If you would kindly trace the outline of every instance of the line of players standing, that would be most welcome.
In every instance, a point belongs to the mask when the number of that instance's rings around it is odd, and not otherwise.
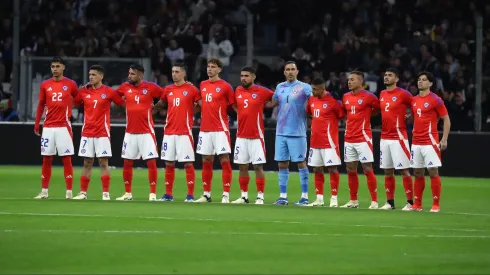
[[[163,89],[154,83],[143,81],[144,68],[140,65],[130,65],[128,80],[115,90],[102,84],[104,69],[96,64],[89,69],[89,82],[79,90],[75,82],[63,76],[64,61],[56,56],[51,63],[52,78],[42,83],[34,130],[38,136],[41,117],[47,109],[41,138],[42,170],[42,189],[36,199],[47,199],[52,159],[55,154],[61,156],[64,167],[67,199],[86,199],[94,158],[97,157],[100,165],[104,200],[109,200],[110,177],[108,159],[112,156],[110,138],[110,107],[112,103],[120,106],[126,103],[127,125],[122,150],[125,193],[116,200],[132,200],[133,161],[141,158],[147,162],[150,187],[149,201],[155,201],[158,172],[156,161],[158,155],[151,110],[167,106],[167,119],[161,149],[161,158],[166,161],[165,179],[166,191],[160,201],[174,201],[172,192],[175,178],[175,161],[184,163],[188,192],[185,202],[211,202],[214,155],[218,155],[222,167],[223,203],[228,203],[232,179],[232,170],[229,157],[231,149],[227,111],[232,107],[238,114],[238,128],[233,160],[240,167],[239,178],[241,197],[231,203],[248,203],[249,165],[253,164],[256,176],[257,195],[256,204],[264,204],[265,179],[262,164],[266,162],[263,119],[263,109],[278,106],[275,159],[279,164],[279,178],[280,196],[275,205],[288,205],[287,184],[289,177],[289,160],[298,164],[302,193],[297,205],[314,206],[324,205],[324,166],[329,171],[331,191],[330,207],[337,207],[339,177],[337,166],[341,164],[338,140],[338,121],[346,117],[344,156],[347,168],[350,198],[343,208],[359,208],[357,195],[359,183],[357,172],[358,162],[361,162],[371,196],[370,209],[378,209],[377,183],[372,167],[374,161],[370,117],[382,112],[382,133],[380,145],[380,165],[385,171],[385,184],[387,203],[379,209],[395,209],[394,195],[395,185],[394,171],[399,170],[402,174],[407,203],[403,210],[422,211],[422,196],[425,186],[425,167],[429,172],[433,197],[431,212],[439,212],[441,184],[437,169],[442,165],[440,151],[446,149],[450,123],[443,101],[429,90],[435,80],[429,72],[421,72],[418,77],[419,95],[413,98],[408,91],[395,87],[399,77],[395,70],[387,69],[384,79],[387,89],[381,92],[379,100],[375,95],[362,89],[364,74],[357,71],[351,72],[348,81],[350,92],[345,94],[342,101],[336,101],[325,89],[325,81],[321,78],[313,80],[311,86],[297,80],[298,71],[295,62],[286,62],[284,70],[286,81],[278,85],[275,92],[254,84],[255,70],[250,66],[241,70],[241,84],[234,93],[230,84],[218,77],[223,65],[218,59],[209,60],[207,70],[209,79],[201,83],[200,90],[185,80],[186,70],[184,64],[175,64],[172,69],[173,84]],[[84,157],[84,165],[80,179],[80,194],[72,197],[73,173],[71,158],[74,152],[70,121],[72,104],[84,106],[84,123],[78,156]],[[204,193],[199,199],[194,199],[195,172],[194,165],[193,115],[200,110],[203,115],[196,150],[203,158],[202,181]],[[312,117],[310,149],[308,153],[308,164],[314,168],[317,199],[311,204],[308,200],[308,170],[306,166],[306,116]],[[412,151],[409,147],[405,124],[406,119],[414,119]],[[444,122],[443,138],[438,142],[437,122],[440,117]],[[414,185],[408,168],[414,168],[415,180]],[[153,104],[154,98],[161,98],[157,104]]]

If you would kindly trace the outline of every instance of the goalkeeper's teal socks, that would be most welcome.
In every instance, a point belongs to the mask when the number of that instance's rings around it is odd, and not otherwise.
[[[280,193],[280,197],[283,198],[287,198],[287,188],[289,176],[289,170],[287,169],[283,169],[279,170],[279,176],[278,174]]]

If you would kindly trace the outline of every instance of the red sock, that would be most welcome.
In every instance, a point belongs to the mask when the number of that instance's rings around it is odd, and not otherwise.
[[[433,198],[433,205],[435,205],[439,206],[440,197],[441,193],[441,180],[439,176],[435,176],[437,177],[431,177],[431,187]]]
[[[257,191],[258,193],[262,193],[263,194],[265,190],[265,178],[256,178],[256,183]]]
[[[422,198],[425,187],[425,177],[419,177],[421,178],[416,177],[415,179],[414,186],[414,193],[415,191],[414,200],[414,204],[418,206],[422,206]]]
[[[406,196],[406,199],[409,201],[413,200],[413,186],[412,177],[410,176],[404,176],[403,179],[403,184]]]
[[[316,195],[323,195],[324,193],[324,174],[323,172],[321,173],[315,173],[314,176],[314,180]]]
[[[248,187],[250,179],[250,177],[244,177],[240,176],[239,179],[240,190],[243,192],[248,192]]]
[[[214,163],[210,162],[203,161],[202,177],[203,185],[204,192],[211,192],[212,185],[213,169],[213,164]]]
[[[66,188],[66,190],[72,190],[73,182],[73,169],[71,160],[71,156],[62,156],[62,161],[64,168],[64,173]]]
[[[395,190],[396,180],[394,176],[385,176],[385,187],[387,200],[394,200],[394,194]]]
[[[81,185],[80,191],[83,192],[87,192],[90,180],[90,178],[83,176],[81,176],[80,179],[80,187]]]
[[[333,173],[330,173],[330,180],[331,194],[332,196],[336,196],[338,195],[339,179],[339,173],[337,172]]]
[[[378,201],[377,198],[377,180],[373,170],[370,171],[366,173],[365,174],[367,178],[367,182],[368,188],[370,192],[372,202],[373,201]]]
[[[148,171],[148,177],[150,185],[150,193],[152,193],[156,194],[156,190],[158,175],[158,171],[156,163],[156,159],[151,159],[147,161]]]
[[[223,192],[230,192],[232,179],[232,169],[231,165],[229,161],[223,161],[225,162],[221,162],[222,170],[222,178],[223,188]]]
[[[350,200],[358,200],[358,195],[359,181],[357,172],[348,172],[348,183],[350,194]]]
[[[42,171],[41,182],[42,180],[42,188],[44,189],[48,189],[52,172],[52,164],[53,156],[43,156]]]
[[[173,196],[173,190],[175,175],[175,167],[173,166],[168,165],[166,166],[165,175],[165,180],[166,194],[170,196]]]
[[[133,167],[134,161],[125,159],[124,161],[123,172],[123,178],[125,186],[125,192],[127,193],[131,193],[132,191],[132,187],[133,171]]]
[[[110,175],[104,175],[100,177],[102,178],[101,179],[103,192],[109,192],[110,180]]]
[[[188,195],[194,196],[195,178],[195,170],[193,165],[192,164],[190,165],[185,167],[186,174],[186,178],[188,191]]]

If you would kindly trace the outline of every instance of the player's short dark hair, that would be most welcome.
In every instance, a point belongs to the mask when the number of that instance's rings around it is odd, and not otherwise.
[[[56,56],[52,58],[51,63],[51,64],[54,63],[59,63],[65,65],[65,63],[63,59],[59,56]]]
[[[93,65],[89,68],[89,72],[90,70],[94,70],[100,73],[100,74],[104,74],[104,68],[100,65]]]
[[[287,65],[294,64],[297,69],[297,65],[295,61],[291,60],[289,61],[287,61],[284,65],[284,69],[285,69]]]
[[[215,58],[212,58],[208,60],[207,63],[208,64],[213,64],[219,67],[219,68],[223,68],[223,64],[222,63],[219,59]]]
[[[427,71],[422,71],[417,74],[417,78],[418,80],[421,76],[425,75],[429,81],[429,82],[434,83],[434,78],[433,74]]]
[[[361,79],[364,79],[364,73],[360,71],[356,70],[352,71],[349,73],[352,74],[357,75],[361,77]]]
[[[140,71],[138,72],[144,73],[145,69],[144,68],[141,64],[131,64],[129,68],[133,70]]]
[[[173,67],[179,67],[181,70],[186,71],[187,71],[187,67],[184,63],[180,62],[176,62],[178,63],[173,64]]]
[[[311,83],[311,85],[325,85],[326,81],[321,77],[316,77],[318,78],[313,79]]]
[[[385,73],[388,72],[390,72],[394,74],[395,76],[395,77],[399,78],[399,74],[397,70],[394,68],[390,68],[386,69]]]
[[[252,67],[251,66],[248,66],[244,67],[240,70],[243,72],[248,72],[252,74],[256,74],[256,70]]]

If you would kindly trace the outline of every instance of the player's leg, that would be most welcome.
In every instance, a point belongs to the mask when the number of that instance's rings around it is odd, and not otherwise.
[[[143,160],[146,161],[148,169],[148,179],[150,188],[149,199],[151,201],[156,201],[156,190],[158,178],[158,170],[156,160],[158,158],[156,137],[153,133],[149,134],[145,134],[139,135],[138,140],[138,148]]]
[[[249,203],[248,196],[248,187],[250,179],[248,171],[252,159],[251,155],[252,151],[250,151],[251,148],[250,139],[246,139],[238,137],[235,142],[234,155],[234,163],[239,165],[239,182],[241,193],[241,197],[231,203],[238,204]]]
[[[398,172],[401,174],[403,183],[404,190],[406,197],[406,204],[402,210],[405,211],[409,211],[411,207],[414,203],[413,198],[413,181],[409,169],[402,169]]]
[[[328,170],[329,174],[330,184],[331,195],[330,202],[330,207],[338,207],[338,199],[337,199],[339,183],[339,173],[337,167],[341,165],[340,153],[338,148],[323,149],[323,160],[324,166],[326,166]]]
[[[102,189],[103,193],[102,194],[102,199],[105,200],[110,200],[110,195],[109,191],[111,178],[110,176],[109,159],[108,157],[99,157],[98,160],[101,171],[101,175]]]
[[[276,136],[275,145],[275,159],[278,163],[278,170],[279,168],[278,177],[280,193],[280,197],[276,200],[275,205],[288,205],[287,192],[287,188],[289,177],[289,165],[290,155],[287,144],[286,140],[287,138],[283,136]]]
[[[196,152],[202,155],[202,175],[203,195],[194,202],[198,203],[207,202],[212,202],[211,195],[212,186],[213,170],[213,166],[215,151],[214,140],[214,136],[212,132],[199,132],[198,143]]]
[[[64,174],[66,189],[66,199],[72,199],[73,174],[73,168],[71,159],[74,152],[73,139],[72,135],[71,128],[67,127],[62,127],[56,129],[54,138],[58,154],[61,157],[64,169]]]
[[[296,205],[308,205],[308,193],[309,175],[309,171],[305,160],[307,151],[307,144],[306,137],[296,137],[292,138],[287,138],[287,145],[290,153],[291,161],[296,163],[298,168],[302,193],[300,198]]]
[[[92,169],[94,161],[94,159],[93,158],[85,157],[84,160],[84,164],[82,170],[82,172],[80,178],[80,192],[72,199],[77,200],[82,200],[87,199],[87,192],[92,173]]]
[[[190,135],[179,135],[176,137],[177,141],[176,152],[177,152],[176,156],[178,161],[184,163],[184,167],[186,172],[187,194],[185,202],[194,202],[195,171],[193,163],[195,160],[195,156],[193,146],[194,148],[194,143],[193,136],[189,134]]]
[[[437,145],[431,146],[424,146],[423,151],[425,164],[427,168],[429,175],[431,183],[431,188],[433,199],[433,204],[430,212],[440,212],[440,204],[439,204],[441,192],[441,180],[438,171],[438,167],[442,166],[440,151]]]
[[[410,162],[413,169],[415,178],[414,183],[414,203],[410,209],[412,211],[422,211],[422,198],[425,187],[425,163],[424,159],[423,150],[424,146],[418,145],[412,145],[411,152],[411,158]]]
[[[116,198],[116,200],[132,200],[132,190],[133,170],[134,160],[139,159],[140,157],[138,146],[138,140],[137,136],[129,133],[125,133],[121,154],[121,156],[124,160],[123,167],[123,178],[125,189],[125,193],[120,197]]]
[[[231,202],[234,204],[240,204],[249,203],[248,194],[248,187],[250,179],[248,171],[249,167],[249,164],[239,164],[239,182],[241,194],[240,198],[237,199]]]
[[[248,148],[250,159],[253,165],[255,173],[256,180],[257,194],[257,198],[254,204],[260,204],[258,205],[264,204],[265,180],[265,176],[264,173],[263,166],[266,162],[266,154],[265,143],[264,139],[260,138],[261,139],[254,139],[249,141]]]
[[[173,189],[175,177],[175,162],[177,159],[177,135],[164,135],[161,148],[161,159],[165,161],[165,194],[161,197],[160,201],[173,201]]]
[[[390,145],[391,152],[394,162],[394,169],[398,171],[401,174],[403,183],[404,190],[406,197],[406,204],[402,210],[405,211],[411,210],[410,209],[413,204],[413,183],[412,178],[409,171],[410,165],[410,161],[411,155],[408,140],[399,140],[393,141]]]
[[[231,189],[232,179],[232,169],[229,156],[231,152],[231,142],[229,132],[215,132],[215,147],[219,148],[219,158],[222,169],[222,180],[223,188],[222,203],[229,203],[229,193]]]
[[[263,166],[263,164],[255,164],[253,165],[254,169],[256,178],[257,196],[255,203],[260,205],[264,204],[265,181],[265,176]]]
[[[56,153],[56,148],[54,138],[54,128],[43,128],[42,132],[41,141],[41,155],[43,156],[41,180],[42,184],[42,189],[40,193],[34,199],[46,199],[49,197],[48,194],[49,185],[51,177],[52,171],[52,163],[53,157]]]
[[[396,184],[394,173],[395,169],[394,168],[394,156],[391,151],[392,147],[390,145],[395,141],[391,140],[380,139],[380,168],[384,170],[385,176],[384,181],[386,196],[386,203],[379,209],[384,210],[388,210],[395,209],[394,198],[394,192]]]
[[[358,168],[359,156],[354,144],[345,142],[344,145],[344,159],[348,176],[348,183],[350,195],[350,200],[345,204],[340,207],[342,208],[359,208],[358,195],[359,181],[357,172]]]
[[[316,195],[316,200],[312,203],[307,206],[324,206],[324,171],[323,166],[324,168],[323,151],[325,149],[320,149],[310,148],[308,155],[308,165],[313,167],[315,182],[314,180]]]
[[[185,170],[186,174],[186,180],[188,192],[186,197],[185,202],[193,202],[195,201],[194,197],[195,181],[195,171],[194,167],[193,162],[188,162],[184,163],[184,165]]]
[[[362,165],[363,171],[366,177],[367,183],[371,198],[371,204],[368,209],[378,209],[377,188],[377,179],[374,173],[373,166],[374,158],[372,144],[369,142],[364,142],[356,144],[356,148],[358,151],[360,161]]]

